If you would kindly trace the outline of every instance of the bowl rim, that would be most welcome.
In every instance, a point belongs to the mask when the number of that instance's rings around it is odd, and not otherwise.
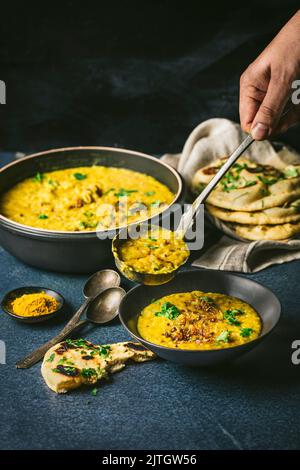
[[[223,348],[217,348],[205,350],[197,349],[188,349],[168,347],[151,342],[145,339],[141,336],[133,333],[127,325],[122,317],[122,305],[126,300],[127,296],[134,291],[143,285],[139,285],[135,286],[127,292],[121,302],[119,309],[119,315],[120,321],[127,332],[139,341],[146,344],[150,349],[155,348],[159,348],[165,351],[193,354],[194,353],[207,353],[205,354],[220,352],[237,350],[242,349],[246,346],[256,344],[266,337],[277,327],[280,320],[281,319],[282,307],[281,303],[278,298],[272,290],[263,284],[249,278],[228,272],[222,272],[217,270],[207,269],[190,269],[178,273],[176,277],[184,275],[185,273],[198,272],[205,272],[232,277],[240,279],[244,279],[261,287],[269,292],[273,296],[275,301],[276,301],[279,313],[277,321],[274,324],[269,330],[254,339],[239,345]]]
[[[0,168],[0,174],[4,173],[7,169],[24,161],[42,157],[46,155],[58,152],[63,152],[83,150],[93,150],[108,151],[118,153],[127,153],[133,156],[138,156],[155,162],[167,168],[175,177],[178,183],[178,189],[171,203],[167,205],[163,211],[142,220],[138,221],[138,223],[144,223],[161,215],[170,209],[171,206],[177,202],[184,189],[183,179],[176,169],[173,168],[168,164],[155,157],[145,153],[124,148],[117,147],[95,146],[72,146],[70,147],[60,147],[27,155],[19,159],[9,163]],[[80,231],[67,231],[49,230],[30,226],[16,222],[6,217],[0,213],[0,223],[2,223],[6,226],[30,235],[42,235],[47,236],[51,235],[57,237],[70,237],[70,238],[82,236],[89,238],[97,236],[97,233],[102,233],[112,234],[121,229],[128,227],[137,223],[136,221],[129,224],[117,227],[107,230],[94,230],[88,231],[84,230]]]
[[[51,318],[60,312],[63,308],[65,304],[65,300],[63,295],[59,292],[51,288],[38,286],[27,285],[29,286],[20,286],[9,291],[5,294],[1,300],[1,304],[0,305],[3,311],[8,315],[18,320],[22,321],[26,323],[34,323],[42,320],[44,321]],[[15,292],[22,289],[26,290],[27,289],[31,289],[37,292],[46,291],[54,293],[59,297],[60,301],[60,305],[55,311],[48,314],[35,316],[25,317],[14,313],[7,308],[5,304],[9,297],[11,295]]]

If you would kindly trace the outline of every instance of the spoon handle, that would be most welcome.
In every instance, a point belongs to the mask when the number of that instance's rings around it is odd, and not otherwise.
[[[78,321],[92,299],[88,298],[86,300],[61,331],[60,333],[50,340],[35,350],[27,356],[21,360],[16,363],[16,367],[24,369],[30,367],[41,360],[49,349],[56,344],[60,342],[70,335],[74,330],[83,325],[84,321],[78,323]]]
[[[195,200],[191,206],[186,213],[182,216],[178,226],[176,230],[176,233],[184,235],[189,228],[192,222],[195,215],[197,215],[200,205],[204,202],[215,187],[226,173],[236,161],[254,141],[253,137],[249,134],[244,140],[241,144],[232,154],[226,161],[220,169],[211,180],[200,194]]]

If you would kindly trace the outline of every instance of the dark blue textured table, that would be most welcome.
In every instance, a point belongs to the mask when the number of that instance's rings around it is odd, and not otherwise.
[[[0,408],[1,412],[0,449],[247,449],[297,449],[300,444],[300,367],[291,363],[292,341],[300,338],[300,302],[299,277],[300,261],[273,267],[250,277],[270,287],[278,296],[283,306],[283,314],[279,326],[257,349],[233,363],[215,369],[192,369],[159,360],[145,364],[129,366],[100,387],[96,398],[88,388],[65,395],[57,395],[46,387],[40,373],[40,364],[28,370],[17,370],[14,365],[17,360],[50,338],[58,332],[72,312],[82,301],[81,289],[87,276],[50,273],[26,266],[1,249],[0,254],[1,278],[1,295],[13,288],[27,284],[49,286],[61,292],[67,300],[68,309],[60,319],[37,325],[27,325],[16,322],[1,312],[0,317],[0,340],[5,341],[7,352],[6,365],[0,365]],[[110,325],[98,328],[88,327],[84,332],[84,336],[97,343],[113,342],[129,339],[118,321]],[[1,157],[2,164],[9,159],[9,154]]]

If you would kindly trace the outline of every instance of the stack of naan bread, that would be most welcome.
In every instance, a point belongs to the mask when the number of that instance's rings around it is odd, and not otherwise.
[[[222,227],[233,233],[238,237],[250,240],[281,240],[290,238],[300,232],[300,164],[287,165],[282,162],[282,166],[276,167],[261,164],[242,157],[238,161],[223,178],[216,188],[207,199],[206,209],[214,221]],[[198,195],[216,173],[226,160],[226,158],[216,160],[210,164],[198,170],[194,176],[192,183],[193,192]]]

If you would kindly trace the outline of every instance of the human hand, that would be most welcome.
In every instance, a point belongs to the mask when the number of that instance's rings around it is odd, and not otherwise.
[[[243,130],[251,133],[254,139],[262,140],[285,131],[294,124],[300,121],[300,105],[293,107],[287,114],[280,119],[285,106],[294,91],[292,87],[294,81],[300,78],[300,9],[283,28],[275,38],[259,56],[246,70],[242,75],[240,81],[240,119]]]

